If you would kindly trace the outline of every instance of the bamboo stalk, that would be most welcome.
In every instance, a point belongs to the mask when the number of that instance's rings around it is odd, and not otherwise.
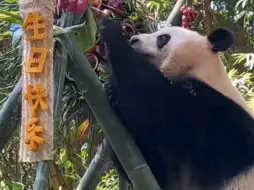
[[[136,189],[143,190],[159,190],[160,188],[155,179],[150,169],[132,138],[128,133],[117,117],[115,115],[109,103],[106,95],[105,90],[102,85],[97,76],[91,67],[83,53],[79,50],[77,42],[73,38],[68,35],[61,35],[58,39],[63,45],[67,50],[70,56],[73,61],[73,64],[68,64],[67,66],[77,85],[79,89],[85,93],[87,98],[87,102],[96,118],[103,130],[107,138],[118,157],[125,170],[133,184]]]
[[[166,22],[166,26],[172,25],[176,26],[180,26],[181,24],[181,16],[180,9],[183,4],[184,4],[185,0],[178,0],[175,5],[173,9],[168,17]]]
[[[37,167],[36,174],[36,178],[33,189],[36,190],[45,190],[47,188],[49,172],[49,166],[48,162],[42,161],[40,162],[39,162]]]
[[[129,190],[129,184],[127,180],[126,180],[124,176],[120,175],[119,176],[119,190]]]
[[[111,157],[110,156],[113,152],[113,151],[108,141],[104,138],[102,143],[100,146],[100,147],[95,156],[89,165],[89,166],[82,178],[80,180],[79,184],[77,188],[79,190],[95,190],[97,186],[107,167]],[[90,11],[86,14],[92,14],[92,12]],[[89,17],[89,16],[90,15],[86,16]],[[68,63],[71,64],[73,63]]]
[[[6,101],[3,105],[2,109],[0,111],[0,152],[4,147],[4,146],[6,143],[8,141],[15,131],[20,122],[21,112],[20,113],[21,107],[21,97],[22,87],[22,83],[21,78],[13,90],[9,95],[8,99]]]
[[[54,70],[54,74],[55,78],[54,77],[55,85],[55,93],[54,112],[54,118],[57,119],[59,115],[60,111],[61,103],[65,78],[66,71],[67,65],[67,52],[64,48],[60,43],[56,43],[56,47],[54,65],[55,66]],[[64,24],[67,26],[71,26],[73,21],[73,14],[67,12],[66,14],[67,14],[66,20],[63,20]]]
[[[98,151],[91,162],[85,174],[80,181],[79,186],[78,184],[77,190],[95,190],[104,172],[108,166],[109,162],[110,156],[112,152],[110,145],[106,139],[105,137]]]

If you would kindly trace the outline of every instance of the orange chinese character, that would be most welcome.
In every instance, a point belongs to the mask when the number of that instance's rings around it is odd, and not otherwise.
[[[44,63],[45,65],[46,58],[48,51],[48,49],[44,48],[39,48],[31,47],[31,49],[29,53],[27,63],[28,61],[26,68],[26,72],[31,73],[42,73],[44,68]]]
[[[44,132],[44,130],[42,126],[37,126],[38,122],[39,122],[39,118],[32,118],[26,125],[26,130],[28,134],[26,138],[25,139],[25,144],[27,144],[29,149],[32,151],[36,151],[39,145],[42,145],[44,143],[44,139],[37,134]]]
[[[30,110],[32,117],[35,117],[37,112],[37,110],[39,107],[43,110],[47,109],[47,105],[44,99],[47,98],[47,94],[45,88],[40,84],[36,84],[35,87],[32,85],[28,85],[27,89],[27,93],[26,91],[24,99],[27,100],[30,108]]]
[[[47,38],[47,36],[45,32],[46,28],[45,21],[46,20],[44,16],[40,16],[42,15],[37,11],[33,12],[29,12],[26,17],[23,24],[24,29],[25,29],[31,32],[30,35],[30,37],[27,37],[25,40],[29,41],[34,40],[39,40]]]

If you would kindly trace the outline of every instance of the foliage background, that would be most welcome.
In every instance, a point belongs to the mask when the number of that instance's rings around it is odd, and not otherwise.
[[[49,189],[57,189],[58,185],[63,189],[72,189],[76,188],[79,180],[86,170],[103,136],[97,123],[87,105],[84,97],[71,80],[70,75],[65,82],[60,118],[57,126],[55,162],[51,165],[51,176],[49,180]],[[192,28],[205,35],[217,26],[225,26],[234,30],[236,34],[237,38],[236,46],[226,53],[221,56],[234,85],[241,91],[251,108],[254,109],[254,88],[253,77],[254,55],[254,4],[253,0],[187,0],[188,5],[199,11],[200,15]],[[0,0],[0,108],[20,77],[21,59],[18,42],[15,37],[11,38],[11,31],[15,30],[15,24],[10,29],[11,23],[19,23],[18,14],[18,0]],[[19,130],[17,130],[13,137],[5,147],[0,155],[0,189],[6,190],[11,189],[31,189],[35,178],[36,165],[32,164],[22,164],[18,163],[18,154]],[[152,15],[156,24],[163,24],[167,18],[176,0],[126,0],[127,4],[132,6],[132,13],[128,16],[133,19],[139,17],[145,18]],[[110,166],[101,180],[97,190],[118,189],[118,177],[114,169]],[[85,133],[86,119],[90,121],[89,131]],[[103,80],[103,72],[100,72],[100,76]],[[13,40],[14,46],[10,45]]]

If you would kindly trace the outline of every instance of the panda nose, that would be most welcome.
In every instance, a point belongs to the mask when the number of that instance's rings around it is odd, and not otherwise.
[[[140,41],[137,37],[132,37],[130,40],[130,44],[132,45]]]

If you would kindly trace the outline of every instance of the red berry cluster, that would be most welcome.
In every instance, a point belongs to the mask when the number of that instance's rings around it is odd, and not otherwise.
[[[180,10],[181,11],[183,15],[182,16],[182,24],[184,28],[190,28],[193,23],[194,22],[196,21],[199,13],[190,7],[186,7],[185,5],[181,7]]]
[[[64,11],[77,12],[83,13],[87,7],[88,5],[88,0],[60,0],[58,5],[60,9]]]

